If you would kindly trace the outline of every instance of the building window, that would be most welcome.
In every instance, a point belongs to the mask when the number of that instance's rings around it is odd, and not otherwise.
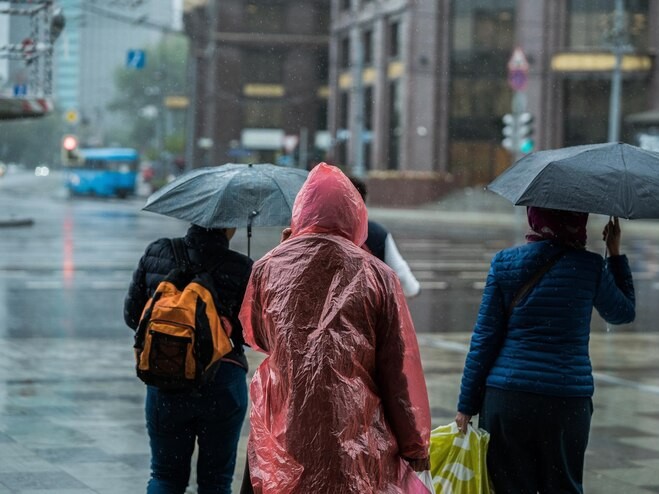
[[[326,84],[329,79],[329,55],[328,50],[324,49],[316,52],[316,72],[315,70],[317,80],[321,83]]]
[[[348,92],[343,91],[340,95],[338,123],[339,130],[348,130],[349,112],[349,96]]]
[[[270,49],[263,49],[259,50],[244,50],[244,56],[245,66],[249,69],[243,72],[244,83],[282,83],[283,79],[283,66],[282,62],[284,54],[282,52]]]
[[[258,3],[256,2],[250,2],[246,7],[246,27],[249,32],[268,33],[277,33],[283,30],[285,22],[284,5],[278,2],[270,2],[264,5],[265,2]]]
[[[363,127],[364,131],[363,143],[364,149],[363,153],[364,163],[365,170],[370,170],[372,167],[371,153],[372,155],[372,141],[374,109],[374,91],[372,86],[367,86],[364,90],[364,113],[363,115],[364,123]]]
[[[351,6],[351,0],[339,0],[340,2],[340,6],[342,10],[350,10]]]
[[[345,69],[350,67],[351,63],[350,62],[350,40],[349,36],[346,36],[341,39],[340,44],[340,66]]]
[[[397,170],[400,166],[400,146],[402,131],[402,107],[400,81],[395,79],[389,83],[389,107],[390,111],[389,118],[389,126],[388,139],[389,143],[388,150],[388,157],[387,168],[391,170]]]
[[[330,15],[327,15],[324,11],[320,9],[316,11],[315,16],[316,32],[325,34],[329,34],[330,31],[331,19]]]
[[[372,65],[373,61],[373,30],[368,30],[363,33],[362,38],[363,60],[365,65]]]
[[[280,100],[266,99],[246,99],[244,103],[244,126],[251,128],[281,128],[283,124],[283,102]]]
[[[389,47],[388,54],[391,59],[395,59],[400,57],[400,39],[401,23],[398,21],[393,21],[389,26]]]
[[[328,99],[322,99],[317,101],[317,120],[316,122],[317,130],[322,131],[328,129]]]
[[[606,47],[611,42],[610,37],[613,31],[615,19],[614,10],[614,1],[570,0],[568,6],[568,47],[575,50],[601,49]],[[648,45],[648,25],[647,21],[649,8],[649,0],[627,0],[625,4],[625,28],[630,43],[637,49],[645,49]]]
[[[372,86],[367,86],[364,90],[364,112],[363,116],[364,120],[364,129],[369,131],[373,129],[373,125],[374,91]]]
[[[499,0],[486,9],[479,0],[456,0],[453,4],[454,8],[453,51],[451,57],[451,71],[453,75],[451,86],[450,135],[453,140],[469,140],[498,141],[500,137],[500,122],[492,115],[502,115],[510,111],[510,91],[506,83],[506,66],[514,45],[514,0]]]

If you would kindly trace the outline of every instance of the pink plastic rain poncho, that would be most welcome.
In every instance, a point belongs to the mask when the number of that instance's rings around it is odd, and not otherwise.
[[[430,414],[426,386],[413,324],[398,279],[390,268],[359,247],[367,236],[367,213],[362,198],[344,174],[337,168],[322,163],[313,169],[296,199],[293,210],[292,236],[255,263],[240,315],[248,345],[269,355],[257,370],[251,384],[252,409],[248,456],[255,493],[299,494],[401,493],[402,457],[420,459],[428,457]]]

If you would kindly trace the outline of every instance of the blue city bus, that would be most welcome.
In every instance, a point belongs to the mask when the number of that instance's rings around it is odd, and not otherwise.
[[[124,198],[135,193],[139,156],[136,150],[128,148],[88,148],[79,150],[80,158],[77,163],[67,167],[67,176],[66,180],[67,188],[72,195],[91,195],[105,197],[117,197]]]

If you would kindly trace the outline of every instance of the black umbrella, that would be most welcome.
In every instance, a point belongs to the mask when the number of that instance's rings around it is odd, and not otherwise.
[[[292,208],[296,196],[309,173],[304,170],[278,166],[270,164],[226,164],[221,166],[198,168],[185,173],[150,196],[147,200],[144,210],[184,220],[205,228],[218,228],[247,227],[249,256],[252,226],[285,226],[290,224]]]
[[[488,189],[510,200],[513,204],[592,213],[631,219],[646,218],[659,218],[659,153],[650,151],[624,143],[606,143],[570,147],[535,152],[524,156],[487,186]]]

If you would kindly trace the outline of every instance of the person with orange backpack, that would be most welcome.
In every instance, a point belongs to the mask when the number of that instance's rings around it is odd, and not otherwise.
[[[146,494],[184,493],[189,482],[192,456],[196,441],[198,445],[197,480],[199,493],[230,493],[236,461],[237,446],[247,409],[247,360],[244,354],[243,330],[238,317],[253,261],[248,257],[229,249],[229,242],[236,228],[208,229],[192,224],[183,239],[162,238],[149,244],[134,273],[124,302],[124,318],[127,325],[136,331],[137,375],[147,383],[145,411],[151,450],[151,474]],[[187,312],[188,316],[167,317],[173,313]],[[185,345],[188,339],[190,351],[180,351]],[[175,373],[182,368],[185,379]],[[231,341],[227,348],[226,337]]]

